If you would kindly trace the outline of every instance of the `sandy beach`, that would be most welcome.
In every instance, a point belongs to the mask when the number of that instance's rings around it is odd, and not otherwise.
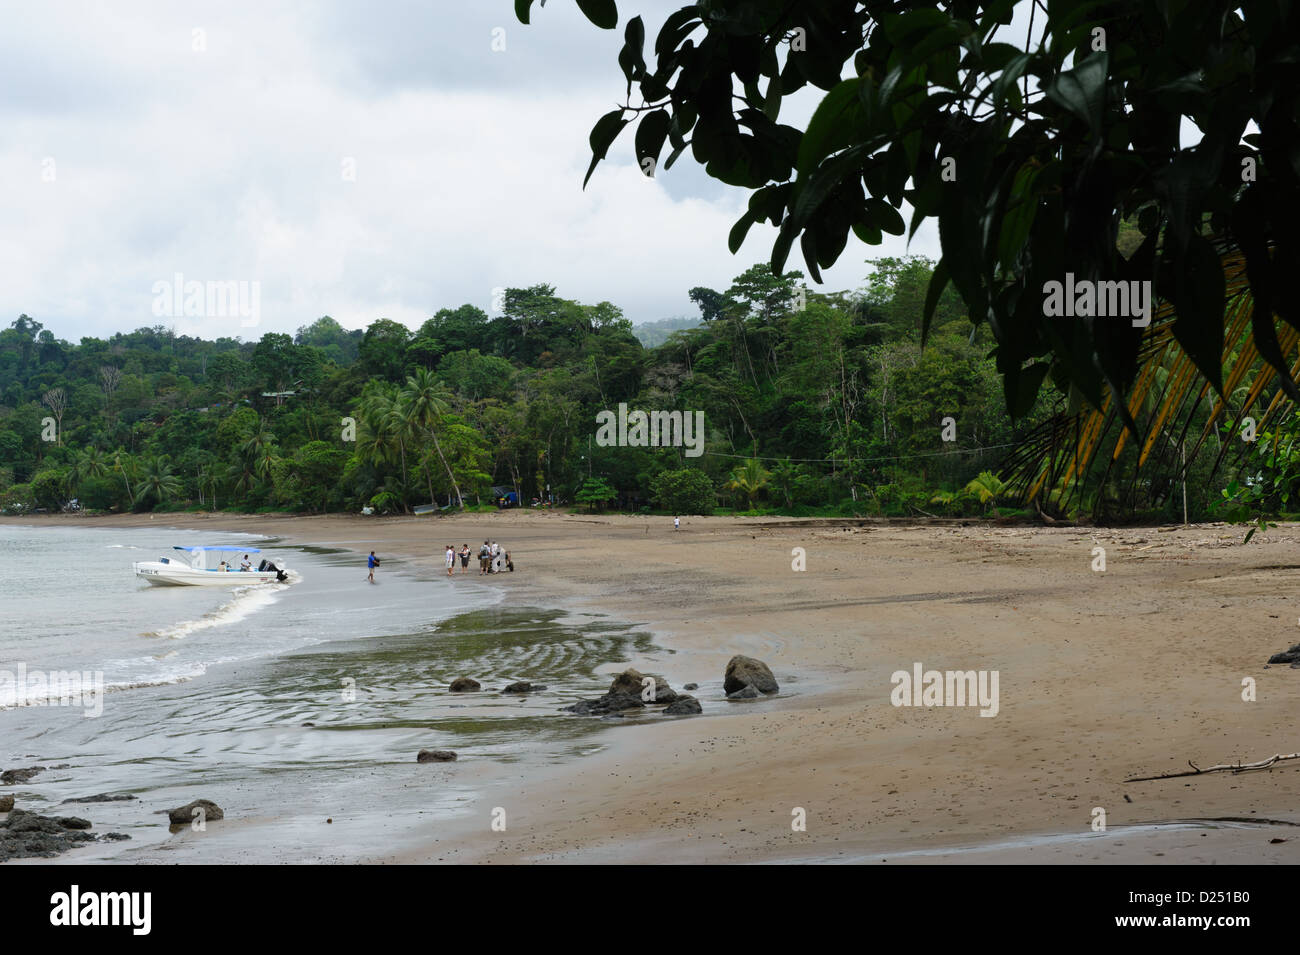
[[[1300,640],[1300,599],[1290,600],[1289,584],[1300,578],[1300,537],[1286,524],[1241,546],[1243,529],[1216,524],[1177,529],[1038,527],[691,517],[674,532],[671,518],[520,512],[441,518],[281,517],[170,515],[26,520],[251,532],[378,554],[431,571],[441,565],[443,544],[502,540],[519,571],[490,579],[510,603],[599,613],[648,631],[671,656],[626,664],[663,675],[675,689],[696,681],[706,714],[669,721],[614,721],[598,753],[545,765],[474,765],[480,804],[453,819],[436,821],[374,854],[374,862],[783,862],[1296,863],[1300,858],[1297,762],[1258,772],[1128,783],[1124,779],[1294,753],[1300,706],[1300,671],[1264,661]],[[998,712],[986,718],[976,706],[893,706],[891,673],[924,670],[998,671]],[[747,702],[725,702],[721,679],[728,659],[737,652],[764,660],[782,685],[780,695]],[[792,570],[793,548],[806,551],[806,571]],[[1105,548],[1106,570],[1095,571],[1095,547]],[[505,810],[506,831],[492,829],[495,810]],[[1243,679],[1254,680],[1254,701],[1243,701]],[[1104,810],[1106,831],[1093,831],[1097,809]],[[466,764],[435,768],[436,774],[471,770]]]

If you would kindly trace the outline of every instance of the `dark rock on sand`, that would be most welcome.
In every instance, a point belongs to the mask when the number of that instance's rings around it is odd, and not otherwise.
[[[761,693],[772,694],[779,692],[779,686],[769,667],[764,663],[756,659],[741,655],[735,655],[727,664],[724,680],[724,690],[730,699],[738,691],[747,686],[751,686]]]
[[[96,836],[86,831],[91,825],[89,821],[75,817],[46,817],[21,809],[14,809],[4,822],[0,822],[0,863],[13,858],[54,857],[82,843],[94,841]]]
[[[28,781],[46,768],[43,766],[32,766],[34,767],[6,770],[0,774],[0,784],[7,785],[14,785]]]
[[[684,690],[689,691],[693,691],[698,689],[698,684],[692,682],[684,685]]]
[[[727,700],[749,700],[759,698],[760,694],[758,690],[751,684],[747,684],[737,690],[727,694]]]
[[[457,753],[449,750],[421,750],[417,755],[417,762],[421,763],[430,762],[444,762],[457,760]]]
[[[61,804],[76,803],[94,803],[136,800],[137,796],[130,794],[111,794],[103,793],[85,797],[76,797],[63,800]]]
[[[131,835],[117,832],[110,832],[103,834],[99,837],[100,841],[123,841],[131,839]]]
[[[702,707],[696,698],[685,694],[677,695],[676,700],[663,711],[665,715],[696,715],[702,713]]]
[[[1293,664],[1300,663],[1300,644],[1296,644],[1286,651],[1275,654],[1268,659],[1268,664]]]
[[[629,668],[616,676],[610,684],[609,695],[620,694],[632,695],[649,703],[671,703],[679,696],[662,677],[643,674],[634,669]],[[651,700],[644,700],[643,695],[646,688],[644,681],[648,678],[654,679],[654,692]]]
[[[499,692],[506,693],[528,693],[547,689],[547,685],[535,685],[528,682],[516,682],[505,687]]]
[[[0,812],[10,812],[14,807],[14,796],[11,794],[0,796]]]
[[[450,692],[473,692],[481,689],[481,684],[477,681],[467,677],[461,677],[454,680],[450,685]]]
[[[646,705],[639,696],[626,693],[616,693],[612,692],[593,700],[584,700],[560,709],[579,715],[604,715],[630,709],[642,708]]]
[[[197,799],[183,806],[168,811],[170,822],[174,824],[189,824],[196,818],[193,812],[195,808],[202,808],[203,812],[202,816],[206,822],[224,819],[224,811],[209,799]]]

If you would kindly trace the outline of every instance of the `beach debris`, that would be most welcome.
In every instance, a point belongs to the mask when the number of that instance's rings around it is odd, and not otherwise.
[[[509,684],[499,692],[506,693],[525,693],[534,692],[547,689],[547,685],[537,685],[524,681]]]
[[[693,682],[684,685],[684,690],[688,691],[692,691],[698,689],[698,684]]]
[[[1254,771],[1268,768],[1279,762],[1300,759],[1300,752],[1284,755],[1279,754],[1253,763],[1223,764],[1201,769],[1189,760],[1188,763],[1192,770],[1146,777],[1137,777],[1124,780],[1128,782],[1148,781],[1174,778],[1178,778],[1224,771],[1229,771],[1235,774],[1243,772]]]
[[[456,761],[458,757],[456,752],[449,750],[427,750],[421,749],[417,755],[417,762],[421,763],[432,762],[441,762]]]
[[[756,690],[765,694],[776,694],[779,690],[779,686],[769,667],[761,661],[744,655],[735,655],[727,664],[724,677],[724,690],[730,699],[734,694],[746,686],[751,686]]]
[[[685,694],[681,694],[663,711],[665,715],[697,715],[702,713],[702,707],[698,700],[692,696]]]
[[[11,794],[0,796],[0,812],[9,812],[13,810],[14,806],[14,796]]]
[[[459,677],[452,681],[449,688],[451,692],[473,692],[481,689],[481,684],[477,681],[468,677]]]
[[[212,801],[205,799],[197,799],[185,805],[168,811],[169,819],[172,824],[189,824],[194,820],[194,809],[201,809],[203,821],[209,821],[220,820],[224,818],[224,811]]]
[[[756,699],[760,697],[759,691],[751,684],[747,684],[737,690],[727,694],[727,699],[739,701]]]
[[[1300,668],[1300,642],[1286,651],[1280,652],[1270,657],[1267,662],[1269,664],[1291,664],[1293,668]]]
[[[62,800],[61,804],[76,803],[94,803],[135,800],[139,797],[131,794],[112,794],[103,793],[85,797],[74,797]]]

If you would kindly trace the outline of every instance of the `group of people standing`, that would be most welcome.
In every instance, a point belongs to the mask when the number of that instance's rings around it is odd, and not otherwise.
[[[510,556],[501,545],[494,541],[485,540],[478,552],[480,574],[499,573],[507,570],[513,572],[514,566]],[[462,574],[467,572],[471,556],[470,545],[464,544],[458,553],[453,545],[446,545],[445,556],[446,571],[449,577],[453,575],[456,560],[459,556]]]

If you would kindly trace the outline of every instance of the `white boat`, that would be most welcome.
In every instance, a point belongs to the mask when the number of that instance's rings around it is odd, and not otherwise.
[[[287,580],[287,572],[268,560],[260,559],[254,568],[246,571],[240,568],[244,556],[258,555],[262,552],[255,548],[211,546],[188,547],[176,546],[174,550],[184,556],[161,557],[156,561],[132,563],[135,575],[155,586],[209,586],[232,587],[281,582]]]

